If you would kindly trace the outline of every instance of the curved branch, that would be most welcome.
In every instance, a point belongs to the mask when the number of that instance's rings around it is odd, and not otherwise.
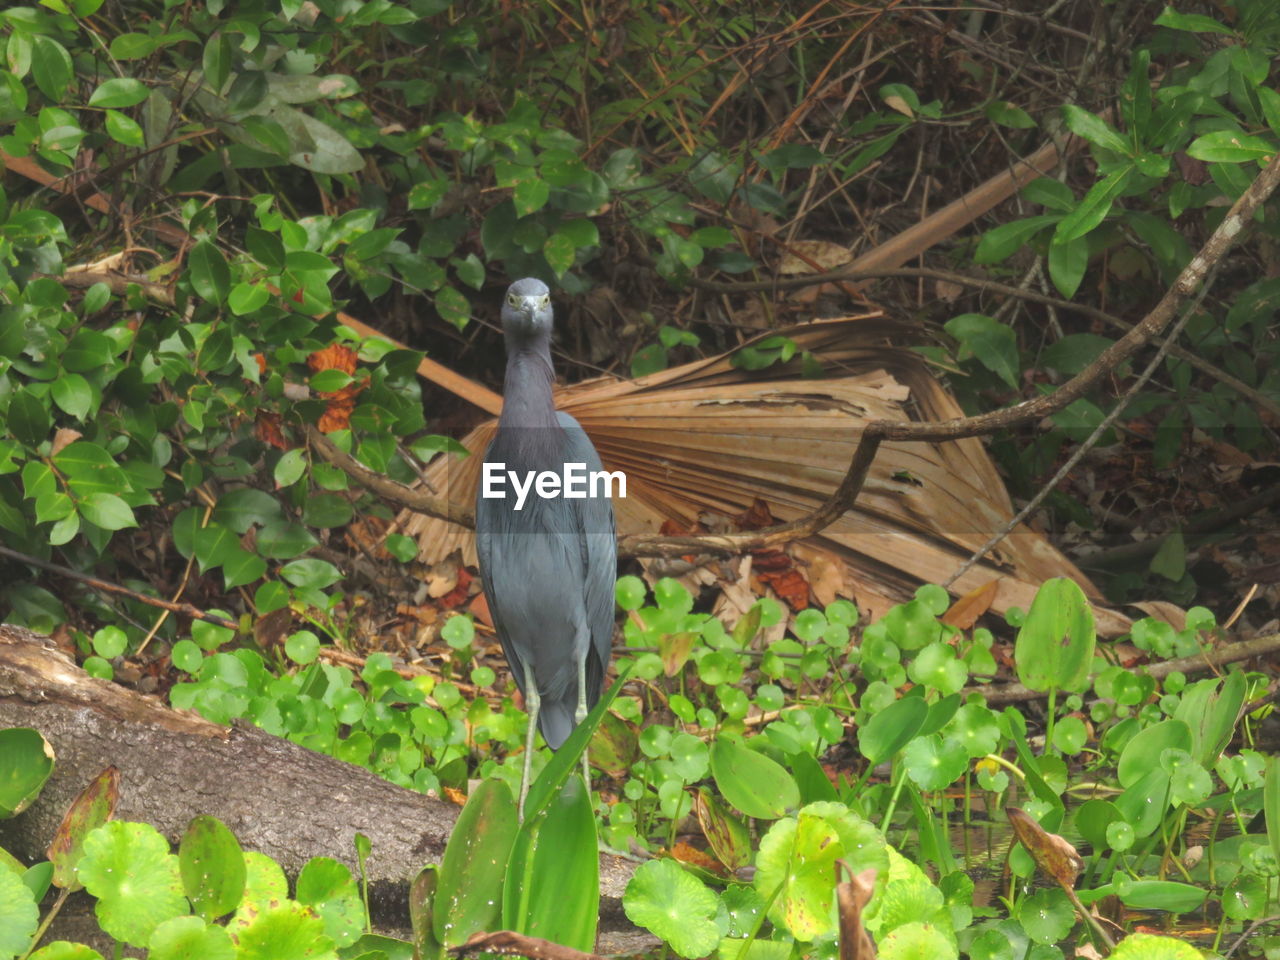
[[[475,523],[473,512],[454,504],[446,499],[400,483],[367,468],[339,448],[313,425],[309,424],[305,428],[308,441],[327,462],[343,471],[371,491],[395,503],[416,511],[474,529]]]

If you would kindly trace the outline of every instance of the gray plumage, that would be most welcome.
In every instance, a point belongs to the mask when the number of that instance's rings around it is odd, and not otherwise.
[[[609,658],[613,626],[616,549],[613,509],[607,497],[543,498],[531,491],[518,511],[509,484],[505,500],[483,496],[483,483],[476,504],[477,549],[481,576],[493,623],[515,678],[548,745],[557,749],[600,695]],[[485,455],[486,463],[505,462],[507,471],[561,471],[565,463],[585,463],[587,473],[603,469],[590,439],[572,416],[555,410],[552,394],[553,370],[550,351],[552,312],[547,285],[528,277],[511,284],[501,309],[507,356],[503,408],[496,436]],[[579,692],[579,677],[585,680],[585,691]]]

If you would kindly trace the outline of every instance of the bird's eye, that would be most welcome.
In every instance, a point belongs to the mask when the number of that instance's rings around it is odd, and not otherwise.
[[[518,297],[513,294],[508,294],[507,301],[510,306],[514,307],[518,306]]]
[[[540,306],[544,307],[549,304],[549,295],[544,295],[540,301]]]

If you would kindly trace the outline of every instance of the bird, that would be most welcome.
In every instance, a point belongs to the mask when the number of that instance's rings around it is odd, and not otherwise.
[[[509,285],[501,310],[506,353],[503,406],[495,437],[487,450],[476,500],[476,544],[482,584],[496,634],[530,713],[517,815],[523,821],[536,728],[552,750],[558,749],[600,698],[611,649],[617,557],[614,513],[607,486],[596,484],[597,497],[542,496],[523,479],[548,471],[563,475],[566,464],[582,464],[587,474],[604,471],[596,449],[581,426],[570,414],[555,411],[552,389],[554,374],[550,349],[554,315],[548,286],[537,278],[523,278]],[[584,754],[583,779],[589,789],[590,777]],[[526,483],[523,502],[518,495],[519,484]]]

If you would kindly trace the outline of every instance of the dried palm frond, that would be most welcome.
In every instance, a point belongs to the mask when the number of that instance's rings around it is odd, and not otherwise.
[[[705,515],[737,516],[761,500],[777,521],[797,519],[822,502],[846,474],[862,423],[871,419],[943,420],[963,413],[907,343],[920,340],[920,329],[868,315],[820,321],[769,332],[794,339],[798,355],[809,350],[827,370],[826,378],[802,379],[797,360],[754,373],[732,366],[730,353],[633,380],[595,379],[558,391],[557,405],[577,418],[592,439],[607,470],[622,470],[627,477],[626,498],[614,501],[620,535],[658,532],[665,520],[690,529]],[[854,508],[808,542],[842,558],[853,598],[866,591],[895,601],[908,598],[918,584],[944,580],[1013,515],[1006,489],[978,438],[942,444],[884,442]],[[959,596],[994,580],[999,584],[992,608],[1028,607],[1039,583],[1054,576],[1070,576],[1096,600],[1100,595],[1079,570],[1039,534],[1021,526],[951,586]],[[497,426],[489,420],[461,441],[476,455],[462,460],[437,460],[426,469],[428,479],[441,494],[463,505],[473,502],[482,456]],[[421,560],[432,563],[459,547],[466,562],[475,563],[472,531],[406,510],[396,526],[418,540]],[[1126,618],[1099,608],[1099,631],[1112,634],[1128,628]]]

